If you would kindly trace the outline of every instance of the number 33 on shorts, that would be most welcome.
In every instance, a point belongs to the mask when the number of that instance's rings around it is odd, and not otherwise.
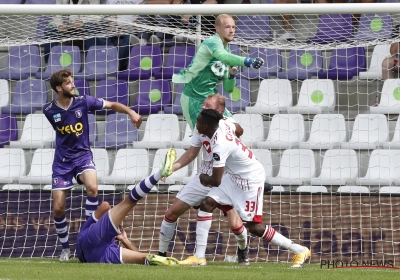
[[[246,201],[245,211],[248,212],[254,212],[255,210],[256,202],[254,201]]]

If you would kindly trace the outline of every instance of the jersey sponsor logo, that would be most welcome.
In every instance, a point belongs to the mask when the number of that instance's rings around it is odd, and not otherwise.
[[[205,149],[208,153],[211,153],[211,147],[210,142],[206,141],[203,141],[203,145]]]
[[[66,125],[59,128],[58,126],[57,129],[59,131],[64,135],[65,133],[69,134],[74,133],[77,135],[75,136],[79,136],[83,134],[83,124],[79,122],[74,125],[70,124],[71,125]]]
[[[81,110],[77,110],[76,112],[75,110],[75,114],[77,118],[81,118],[82,116],[82,111]]]
[[[213,159],[217,161],[220,161],[220,157],[219,153],[213,153]]]
[[[54,114],[53,117],[53,118],[55,122],[60,122],[61,121],[61,117],[60,113],[56,113],[58,114]]]

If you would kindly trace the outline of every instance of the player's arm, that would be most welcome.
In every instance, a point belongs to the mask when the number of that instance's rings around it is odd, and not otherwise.
[[[135,245],[131,243],[129,239],[128,240],[127,235],[125,231],[122,227],[120,227],[120,231],[121,233],[115,237],[116,239],[120,241],[122,246],[127,249],[134,251],[139,251]]]
[[[229,93],[233,92],[234,89],[236,85],[236,75],[238,71],[238,68],[235,66],[231,67],[230,67],[229,71],[226,73],[222,80],[223,86],[224,91]]]
[[[247,58],[235,55],[228,52],[223,48],[217,48],[217,49],[213,51],[213,56],[217,59],[225,64],[232,66],[244,66],[251,67],[255,69],[259,69],[263,64],[264,63],[263,59],[259,58],[253,58],[247,57]]]
[[[124,113],[129,115],[131,119],[132,124],[137,128],[139,128],[142,122],[142,117],[137,113],[133,110],[126,106],[118,102],[112,102],[104,100],[104,109],[111,109],[116,112],[120,113]]]
[[[173,165],[173,171],[176,171],[186,166],[194,160],[197,156],[198,155],[201,148],[202,147],[198,147],[190,146],[189,150],[186,151]]]
[[[244,130],[243,129],[240,124],[236,123],[235,124],[236,127],[235,134],[238,138],[243,135]]]
[[[214,167],[213,170],[212,175],[210,176],[206,174],[200,174],[199,178],[202,185],[203,185],[207,187],[217,187],[219,186],[221,182],[222,176],[224,173],[224,167]]]

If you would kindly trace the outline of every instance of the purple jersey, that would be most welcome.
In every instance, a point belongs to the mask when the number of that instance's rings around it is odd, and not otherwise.
[[[104,105],[104,100],[85,95],[74,97],[70,106],[66,110],[57,105],[55,100],[47,104],[43,108],[43,112],[53,127],[56,132],[56,147],[54,159],[54,162],[63,163],[73,162],[77,159],[83,158],[87,156],[92,156],[89,141],[89,133],[88,112],[103,109]]]

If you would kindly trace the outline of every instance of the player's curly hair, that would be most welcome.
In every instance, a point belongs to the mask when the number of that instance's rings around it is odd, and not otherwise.
[[[200,114],[203,119],[204,119],[205,123],[211,126],[216,127],[217,127],[220,120],[223,119],[223,116],[217,111],[213,109],[204,109],[206,110],[202,110]]]
[[[49,80],[51,88],[56,92],[57,92],[56,88],[57,86],[61,86],[65,79],[73,76],[72,71],[69,69],[63,69],[53,73]]]

